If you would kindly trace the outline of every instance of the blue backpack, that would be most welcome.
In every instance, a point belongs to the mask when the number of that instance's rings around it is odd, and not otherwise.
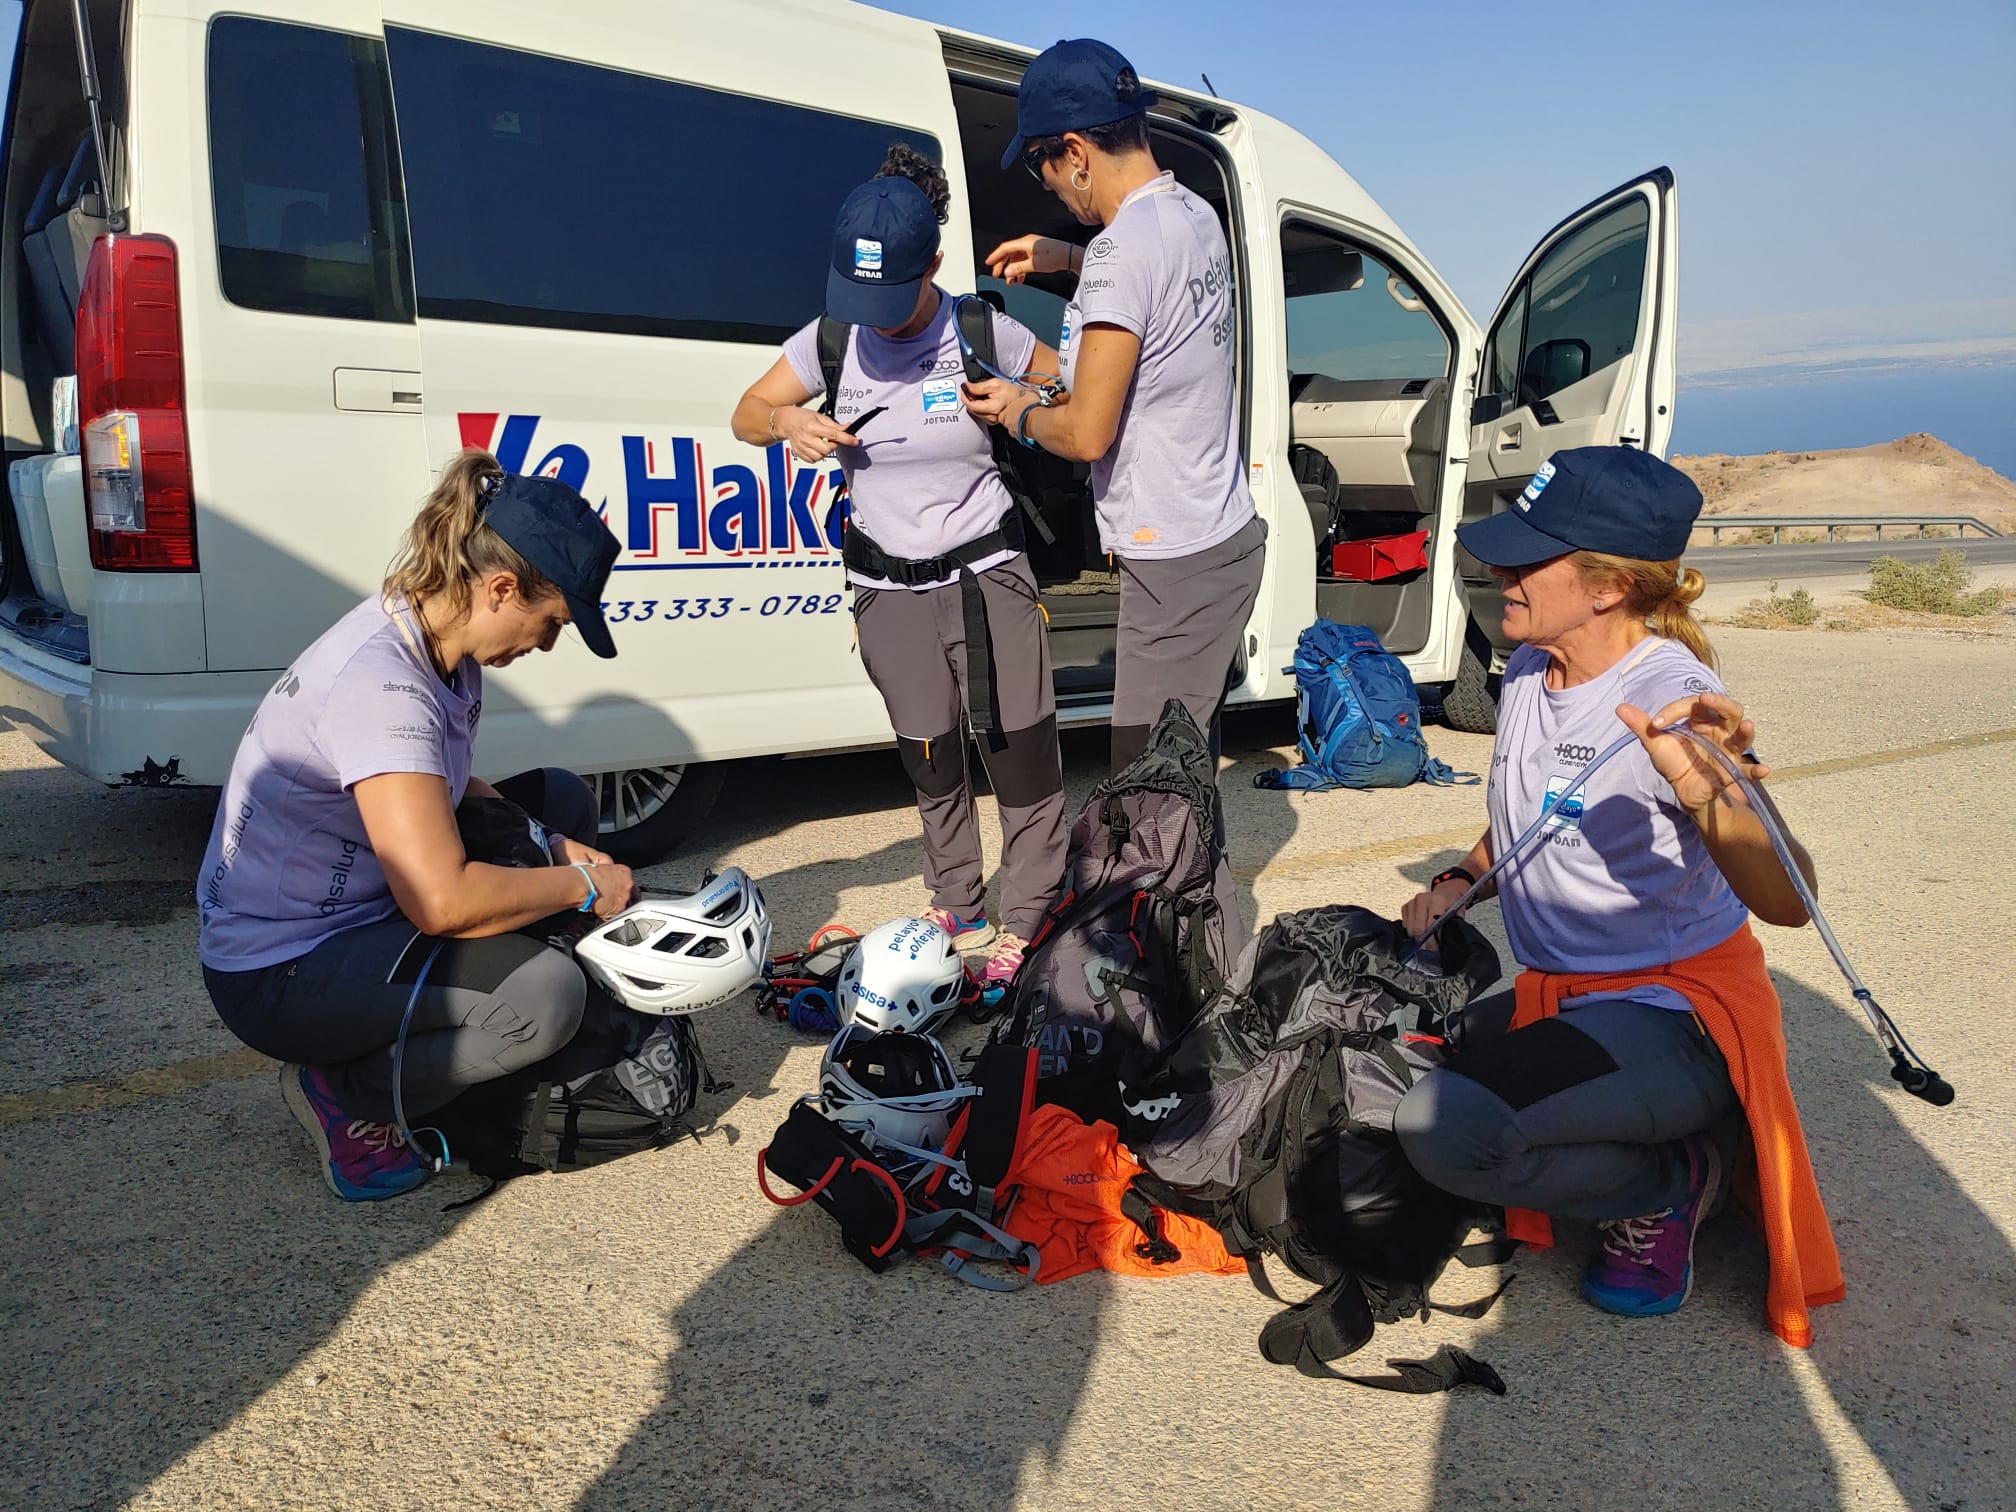
[[[1292,770],[1268,769],[1253,778],[1256,788],[1318,790],[1333,788],[1403,787],[1420,780],[1437,785],[1475,784],[1475,774],[1457,773],[1429,754],[1421,730],[1420,701],[1408,671],[1369,628],[1318,620],[1301,634],[1292,668],[1297,680],[1301,765]]]

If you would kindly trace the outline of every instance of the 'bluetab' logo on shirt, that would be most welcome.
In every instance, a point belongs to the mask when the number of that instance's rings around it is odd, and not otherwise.
[[[1561,795],[1573,779],[1562,774],[1548,778],[1547,790],[1543,800],[1543,814],[1549,816],[1548,830],[1579,829],[1583,817],[1584,801],[1580,791],[1562,801]]]
[[[958,380],[948,378],[927,381],[922,386],[922,396],[923,414],[928,415],[959,410]]]
[[[1550,460],[1544,462],[1515,502],[1522,511],[1528,511],[1555,475],[1556,471],[1554,463]]]
[[[868,272],[879,274],[883,266],[883,245],[881,241],[867,238],[857,238],[855,245],[854,264],[857,273]]]

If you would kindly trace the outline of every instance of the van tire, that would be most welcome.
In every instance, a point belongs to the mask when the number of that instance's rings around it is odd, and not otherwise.
[[[1456,679],[1445,687],[1442,708],[1445,721],[1453,729],[1466,733],[1495,734],[1497,706],[1487,656],[1480,650],[1481,634],[1468,625]]]
[[[702,827],[721,792],[727,771],[724,762],[704,762],[594,774],[585,777],[603,809],[599,845],[616,861],[630,867],[645,867],[670,858]],[[640,806],[647,810],[640,817],[631,817]]]

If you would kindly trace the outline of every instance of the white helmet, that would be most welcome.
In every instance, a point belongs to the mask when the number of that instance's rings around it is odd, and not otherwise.
[[[732,866],[691,893],[645,898],[585,936],[575,947],[575,957],[592,979],[627,1007],[650,1015],[682,1015],[711,1008],[758,982],[769,951],[771,922],[759,890],[741,869]]]
[[[949,1054],[934,1036],[921,1033],[878,1032],[856,1024],[841,1028],[824,1053],[820,1079],[820,1103],[825,1116],[862,1136],[871,1149],[898,1157],[938,1151],[945,1145],[953,1116],[960,1102],[975,1090],[961,1084]]]
[[[949,936],[933,922],[915,918],[890,921],[863,937],[843,965],[838,981],[838,1006],[841,1025],[857,1025],[872,1031],[927,1033],[943,1022],[958,1007],[965,985],[964,966]]]

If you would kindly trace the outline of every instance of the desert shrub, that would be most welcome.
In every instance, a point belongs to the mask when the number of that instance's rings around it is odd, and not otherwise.
[[[1774,581],[1767,587],[1767,595],[1753,600],[1738,617],[1737,623],[1753,627],[1768,628],[1788,626],[1810,626],[1816,623],[1820,611],[1811,593],[1804,587],[1795,588],[1788,594],[1778,594],[1778,582]]]
[[[1963,617],[1976,617],[1996,612],[2008,599],[2007,590],[1994,587],[1970,592],[1974,575],[1963,552],[1945,547],[1932,562],[1913,562],[1890,556],[1878,557],[1870,567],[1871,585],[1866,595],[1870,602],[1894,609]]]

